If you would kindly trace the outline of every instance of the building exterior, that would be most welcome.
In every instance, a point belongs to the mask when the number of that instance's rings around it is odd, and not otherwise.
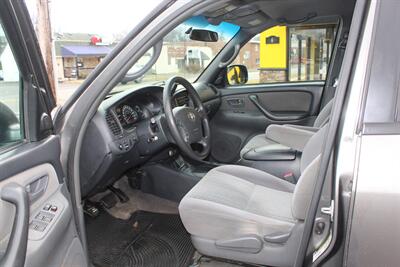
[[[57,76],[60,81],[68,79],[85,79],[89,74],[112,49],[113,45],[107,44],[103,44],[101,38],[93,34],[79,33],[56,33],[55,42],[55,49],[57,68]]]

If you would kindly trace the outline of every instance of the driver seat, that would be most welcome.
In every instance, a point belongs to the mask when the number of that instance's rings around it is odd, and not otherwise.
[[[294,262],[303,231],[304,221],[311,200],[315,182],[320,163],[320,156],[324,139],[327,131],[327,124],[310,138],[304,149],[301,161],[301,175],[297,184],[295,185],[265,172],[244,166],[228,165],[215,168],[208,172],[187,194],[181,201],[179,207],[180,215],[185,228],[191,235],[193,245],[201,254],[244,262],[273,266],[292,266]]]

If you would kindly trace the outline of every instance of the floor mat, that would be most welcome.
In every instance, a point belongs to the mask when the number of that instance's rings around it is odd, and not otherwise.
[[[193,263],[190,267],[261,267],[260,265],[256,265],[244,263],[236,262],[232,260],[230,260],[219,258],[210,257],[203,255],[196,251],[193,257]]]
[[[185,267],[190,265],[195,251],[191,243],[190,235],[186,231],[180,220],[179,215],[169,214],[161,214],[141,211],[135,212],[129,220],[122,220],[114,218],[106,212],[102,211],[101,215],[95,218],[86,217],[86,225],[89,255],[91,260],[94,265],[103,267],[108,266],[146,266],[150,267],[162,266]]]
[[[158,197],[157,196],[145,193],[139,190],[133,189],[129,186],[128,180],[126,176],[124,176],[113,185],[121,190],[129,197],[129,201],[123,203],[119,202],[113,207],[106,211],[114,217],[125,220],[128,220],[134,212],[141,211],[146,211],[156,213],[178,214],[178,203]],[[105,191],[97,194],[89,199],[94,202],[99,202],[101,198],[110,193],[110,190]]]

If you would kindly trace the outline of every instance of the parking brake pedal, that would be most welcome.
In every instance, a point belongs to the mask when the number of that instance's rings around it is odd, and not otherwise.
[[[109,186],[108,189],[114,194],[115,194],[120,201],[120,202],[124,203],[128,201],[129,201],[129,197],[121,190],[120,189],[113,186]]]

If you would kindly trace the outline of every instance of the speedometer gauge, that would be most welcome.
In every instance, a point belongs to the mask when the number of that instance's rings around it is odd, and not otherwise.
[[[131,107],[127,105],[124,105],[122,108],[122,116],[126,124],[130,124],[135,123],[138,119],[138,113]]]

